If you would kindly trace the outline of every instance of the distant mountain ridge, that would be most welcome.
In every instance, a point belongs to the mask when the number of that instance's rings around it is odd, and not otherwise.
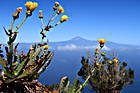
[[[69,40],[65,41],[54,42],[50,42],[47,44],[53,48],[51,49],[60,50],[76,50],[89,49],[93,49],[99,46],[98,42],[94,40],[88,40],[78,36],[79,37],[75,37]],[[133,50],[131,49],[140,49],[140,46],[133,45],[121,44],[108,41],[107,42],[105,45],[105,49],[121,49],[125,50],[129,49]],[[24,50],[29,48],[30,46],[31,45],[36,43],[20,43],[19,46],[19,50],[24,49]]]

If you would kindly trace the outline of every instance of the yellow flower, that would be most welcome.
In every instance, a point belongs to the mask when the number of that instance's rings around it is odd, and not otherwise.
[[[116,58],[115,57],[112,61],[116,63],[118,63],[120,61]]]
[[[52,8],[55,10],[58,8],[55,6]]]
[[[58,9],[58,13],[57,11],[58,14],[63,13],[65,12],[62,6],[59,6]]]
[[[101,49],[103,46],[104,48],[104,43],[106,43],[106,40],[104,39],[99,39],[98,41],[100,44]]]
[[[94,65],[98,67],[100,64],[97,62],[95,62]]]
[[[98,51],[98,48],[96,48],[95,51]]]
[[[47,45],[46,45],[44,46],[44,50],[46,50],[50,47]]]
[[[27,12],[26,10],[26,15],[29,16],[33,15],[32,14],[32,13],[29,9]]]
[[[59,2],[55,2],[55,6],[58,7],[59,6]]]
[[[107,54],[104,52],[102,52],[101,55],[104,56]]]
[[[28,11],[29,9],[31,12],[35,10],[38,6],[38,3],[29,1],[28,3],[27,1],[25,5]]]
[[[41,10],[39,10],[39,14],[42,15],[43,11]]]
[[[95,50],[95,55],[99,55],[101,53],[97,50],[99,49],[97,47]]]
[[[105,39],[100,39],[97,41],[101,44],[102,42],[103,44],[107,42],[106,41]]]
[[[22,12],[22,7],[18,7],[20,8],[17,8],[17,12],[20,13]]]
[[[108,63],[112,64],[113,63],[110,59],[108,62]]]
[[[32,5],[32,2],[30,0],[28,3],[27,1],[25,5],[27,9],[28,8]]]
[[[95,51],[95,55],[99,55],[101,53],[98,51],[99,50]]]
[[[39,15],[40,13],[39,18],[43,18],[42,10],[39,10]]]
[[[20,57],[26,57],[27,55],[23,53],[22,54],[21,52]]]
[[[17,12],[12,15],[14,20],[19,18],[19,13]]]
[[[68,20],[68,16],[67,15],[63,15],[61,18],[60,22],[63,22]]]
[[[19,18],[19,13],[23,12],[22,11],[22,7],[18,7],[16,10],[16,12],[12,15],[14,19],[14,20]]]

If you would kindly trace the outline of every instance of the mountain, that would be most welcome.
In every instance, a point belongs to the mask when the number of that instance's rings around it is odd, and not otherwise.
[[[93,40],[88,40],[78,36],[79,37],[75,37],[69,40],[60,42],[51,42],[48,44],[56,49],[61,50],[75,50],[88,49],[92,49],[98,47],[99,47],[99,45],[97,41]],[[107,50],[110,49],[116,49],[127,50],[130,49],[128,50],[132,49],[130,50],[136,49],[140,49],[140,46],[132,45],[122,44],[116,43],[109,41],[107,41],[106,45],[105,43],[105,48],[103,48]]]
[[[97,41],[93,40],[88,40],[78,36],[79,37],[75,37],[71,39],[66,41],[54,42],[49,42],[48,45],[52,47],[50,48],[56,51],[59,50],[88,50],[93,49],[97,47],[99,47],[99,45]],[[113,49],[118,50],[116,49],[123,50],[129,50],[140,49],[140,46],[133,45],[121,44],[108,41],[107,42],[105,45],[104,49],[108,50],[112,49],[111,50]],[[18,49],[19,50],[24,50],[22,49],[27,50],[28,50],[30,46],[31,45],[36,43],[20,43]]]

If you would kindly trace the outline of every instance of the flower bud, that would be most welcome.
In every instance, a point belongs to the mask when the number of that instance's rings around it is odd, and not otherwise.
[[[98,68],[100,64],[97,62],[96,63],[95,61],[94,66]]]
[[[12,15],[14,20],[19,18],[19,13],[17,12]]]
[[[20,7],[16,9],[16,13],[15,13],[12,15],[14,20],[19,18],[19,13],[23,12],[22,11],[22,7]]]
[[[55,6],[52,8],[55,10],[58,8]]]
[[[103,48],[105,43],[106,43],[106,40],[104,39],[99,39],[98,42],[100,43],[100,47]]]
[[[112,60],[114,63],[118,63],[119,61],[119,60],[115,58]]]
[[[31,16],[32,14],[33,13],[29,10],[27,11],[26,12],[26,16]]]
[[[104,55],[107,53],[103,52],[101,54],[102,56],[106,56]]]
[[[39,18],[42,19],[43,18],[43,14],[41,13],[43,13],[41,9],[39,12],[39,15],[40,13]]]
[[[59,5],[57,14],[64,13],[65,12],[62,6],[60,6]]]
[[[110,60],[108,60],[108,63],[110,64],[114,63]]]
[[[97,50],[99,49],[97,47],[95,50],[95,55],[99,55],[101,53]]]
[[[46,50],[50,47],[47,45],[46,45],[44,46],[44,50]]]
[[[22,12],[22,7],[18,7],[20,8],[17,8],[17,12],[20,13]]]
[[[55,2],[55,6],[58,7],[59,6],[59,2]]]

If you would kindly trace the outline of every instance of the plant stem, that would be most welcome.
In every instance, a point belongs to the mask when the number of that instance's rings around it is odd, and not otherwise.
[[[19,27],[18,25],[14,31],[15,32],[21,27],[28,17],[27,15],[20,24]]]
[[[43,22],[43,18],[40,19],[43,27],[45,27],[44,20]]]
[[[58,14],[54,14],[56,15],[52,17],[51,20],[52,21],[56,18]]]
[[[43,27],[44,28],[45,27],[45,25],[43,19],[42,18],[40,19]],[[42,45],[43,40],[42,38],[40,42]],[[43,29],[43,31],[45,30]]]
[[[85,85],[88,81],[92,75],[89,75],[86,79],[84,83],[81,85],[80,84],[80,88],[75,92],[78,93],[81,91],[81,90]],[[102,58],[102,56],[100,57],[98,62],[100,62]],[[92,74],[95,70],[95,67],[91,72]],[[100,50],[102,50],[101,48]]]
[[[80,88],[75,92],[78,93],[81,91],[81,90],[85,85],[88,81],[92,75],[89,75],[86,79],[84,83],[81,85],[80,84]],[[91,72],[92,74],[95,70],[95,67]]]
[[[14,25],[15,19],[13,17],[11,28],[10,26],[10,30],[12,30]]]
[[[54,12],[56,11],[53,11],[51,16],[47,24],[47,27],[49,25],[52,20],[53,16],[54,18]]]
[[[53,17],[54,17],[54,12],[56,11],[53,11],[51,16],[47,24],[48,27],[50,23],[51,22]],[[41,39],[40,43],[42,44],[42,43],[44,39]],[[42,25],[44,25],[43,19],[42,21],[41,19]],[[44,33],[45,35],[47,31],[45,31]],[[44,30],[44,29],[43,28],[43,30]]]
[[[10,53],[9,57],[10,65],[10,69],[12,73],[12,65],[13,53],[13,44],[12,42],[9,46],[10,51],[9,55]],[[11,39],[11,38],[12,37],[8,38]]]
[[[58,23],[53,26],[53,27],[58,25],[62,23],[60,22],[58,22]]]
[[[9,45],[10,52],[9,57],[9,59],[10,63],[9,61],[10,65],[10,69],[12,73],[13,72],[12,67],[13,53],[13,43],[12,41]],[[20,24],[20,25],[16,27],[16,29],[12,32],[15,32],[21,27],[28,17],[26,16]],[[12,24],[10,28],[12,30],[15,20],[13,18]],[[11,35],[9,38],[9,43],[11,41],[12,37]]]
[[[40,44],[42,44],[43,40],[44,39],[41,39]]]

